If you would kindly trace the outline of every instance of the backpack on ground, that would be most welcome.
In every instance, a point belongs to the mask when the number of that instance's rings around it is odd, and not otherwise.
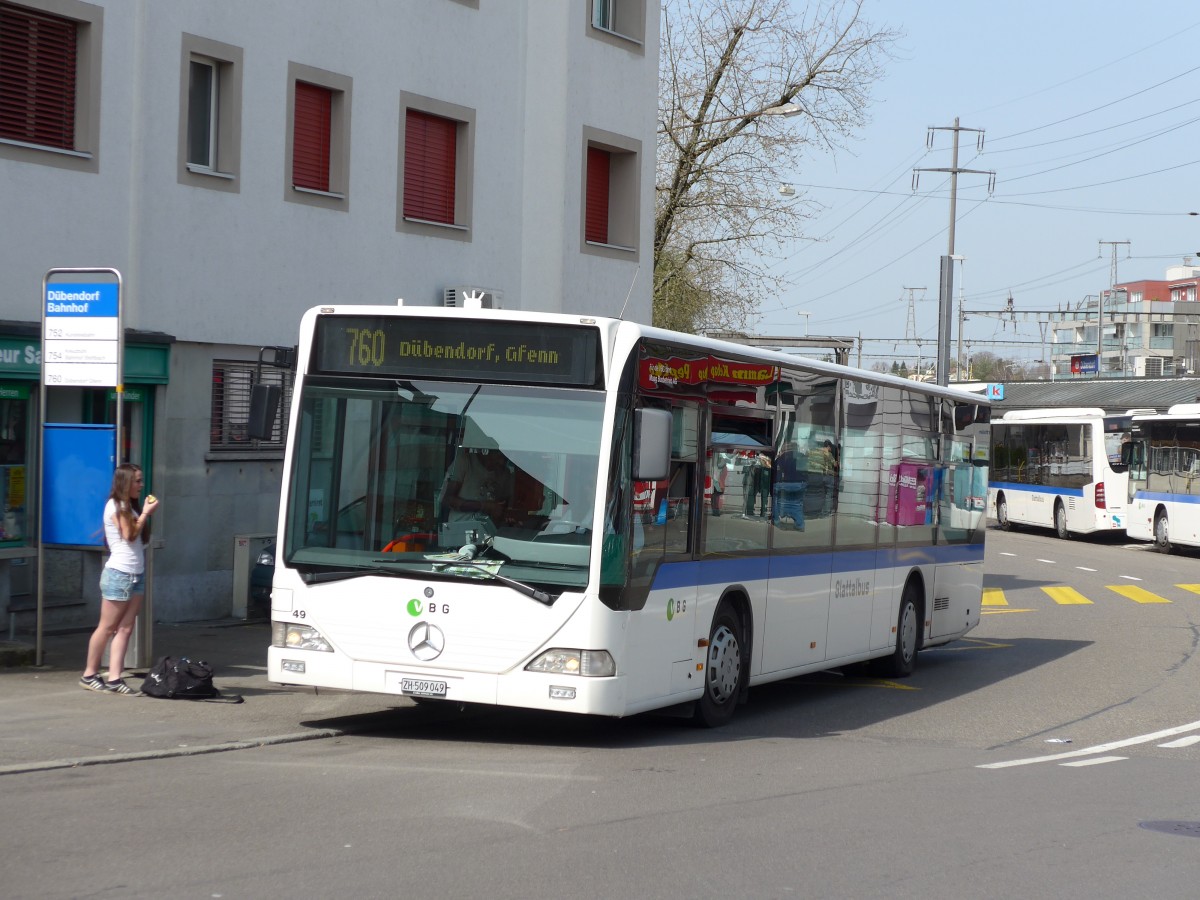
[[[141,690],[146,696],[171,699],[232,699],[221,695],[213,683],[213,667],[204,660],[192,660],[186,657],[175,657],[165,656],[158,658],[146,675]]]

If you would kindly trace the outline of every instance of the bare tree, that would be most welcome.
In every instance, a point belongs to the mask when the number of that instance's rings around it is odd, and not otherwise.
[[[768,268],[783,246],[804,237],[804,226],[815,208],[803,191],[783,187],[794,179],[807,153],[836,151],[864,123],[868,94],[897,34],[872,28],[861,16],[862,0],[764,0],[663,0],[654,256],[654,324],[689,331],[713,328],[743,329],[755,315],[760,295],[781,285]]]

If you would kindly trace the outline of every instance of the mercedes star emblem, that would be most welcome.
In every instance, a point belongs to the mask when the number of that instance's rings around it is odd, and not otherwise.
[[[438,657],[443,651],[445,644],[445,638],[441,629],[424,621],[415,624],[408,634],[408,645],[410,650],[417,659],[423,661],[429,661]]]

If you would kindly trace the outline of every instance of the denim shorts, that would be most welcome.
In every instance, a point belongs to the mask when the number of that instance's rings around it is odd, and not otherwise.
[[[144,573],[136,574],[131,574],[105,566],[100,577],[100,589],[102,598],[113,601],[122,602],[128,601],[132,596],[144,594],[145,578]]]

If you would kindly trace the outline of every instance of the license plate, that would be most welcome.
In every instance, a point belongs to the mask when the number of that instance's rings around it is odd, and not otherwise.
[[[437,681],[407,678],[403,678],[400,685],[402,694],[408,695],[432,697],[444,697],[447,692],[447,683],[443,681]]]

